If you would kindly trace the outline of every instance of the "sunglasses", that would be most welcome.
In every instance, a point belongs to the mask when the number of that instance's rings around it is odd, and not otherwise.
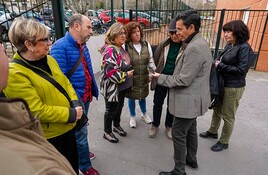
[[[172,35],[176,34],[178,32],[174,31],[170,31],[169,34]]]

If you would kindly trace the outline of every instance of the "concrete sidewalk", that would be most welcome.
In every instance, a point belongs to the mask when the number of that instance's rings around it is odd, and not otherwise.
[[[252,70],[248,73],[246,89],[237,112],[234,130],[229,145],[229,149],[217,153],[210,151],[210,147],[218,140],[204,139],[199,137],[198,159],[199,169],[195,170],[186,167],[187,175],[264,175],[268,174],[268,73],[254,71]],[[133,129],[129,127],[129,113],[126,99],[121,118],[121,125],[128,133],[127,137],[123,138],[117,135],[120,140],[118,144],[113,144],[102,138],[103,134],[103,118],[105,109],[103,97],[100,95],[98,101],[94,100],[90,107],[89,114],[90,118],[89,131],[90,148],[96,157],[92,162],[94,167],[103,175],[157,175],[162,170],[170,171],[174,168],[173,153],[173,142],[166,137],[164,123],[166,111],[166,104],[163,109],[162,118],[159,134],[154,139],[148,138],[148,128],[151,126],[146,124],[139,118],[139,110],[137,110],[137,128]],[[99,35],[91,38],[88,43],[91,55],[93,65],[97,80],[99,79],[100,63],[101,55],[97,51],[104,43],[104,35]],[[210,124],[212,111],[210,110],[203,116],[198,118],[198,133],[207,130]],[[154,92],[150,91],[147,101],[147,111],[151,118],[153,110],[153,96]]]
[[[199,137],[198,159],[199,169],[195,170],[186,167],[187,175],[264,175],[268,174],[268,84],[268,73],[252,71],[248,73],[246,90],[242,99],[237,113],[235,126],[232,137],[229,144],[229,149],[217,153],[210,151],[210,147],[218,140],[204,139]],[[137,113],[137,128],[133,129],[129,127],[129,115],[128,111],[127,100],[125,102],[125,106],[121,118],[122,120],[121,125],[126,131],[129,134],[124,138],[117,135],[120,140],[118,144],[113,144],[102,138],[103,134],[104,99],[100,94],[99,101],[94,100],[90,107],[89,116],[90,116],[89,133],[90,146],[91,150],[97,157],[92,161],[94,167],[99,171],[101,175],[157,175],[161,170],[165,170],[169,171],[173,169],[174,164],[173,157],[173,142],[166,137],[164,125],[165,114],[166,105],[162,114],[162,119],[158,135],[153,139],[148,137],[148,130],[149,126],[142,121],[139,116],[139,110]],[[198,118],[198,133],[207,130],[210,123],[212,111],[210,110],[203,116]],[[147,99],[147,107],[148,113],[152,118],[153,102],[153,92],[151,91]],[[98,80],[98,73],[96,76]]]

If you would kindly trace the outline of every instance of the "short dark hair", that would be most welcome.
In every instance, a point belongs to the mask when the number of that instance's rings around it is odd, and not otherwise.
[[[248,41],[250,37],[249,34],[249,30],[247,26],[246,26],[242,20],[235,20],[231,21],[227,23],[223,26],[223,31],[226,32],[224,31],[229,31],[233,32],[233,34],[236,40],[236,43],[239,43]]]
[[[191,24],[193,24],[195,28],[195,31],[199,32],[199,29],[201,25],[201,20],[199,14],[198,15],[197,11],[193,10],[188,10],[183,12],[182,12],[177,15],[176,20],[177,21],[182,20],[184,25],[185,25],[187,29]]]
[[[69,19],[69,27],[72,28],[73,27],[75,22],[76,22],[81,25],[82,25],[82,16],[84,15],[78,14],[73,14]]]

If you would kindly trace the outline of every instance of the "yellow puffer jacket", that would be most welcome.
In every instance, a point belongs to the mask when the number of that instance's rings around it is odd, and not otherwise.
[[[56,137],[63,134],[72,129],[75,125],[75,117],[76,113],[74,108],[70,108],[70,104],[66,97],[56,88],[49,82],[31,70],[17,63],[11,62],[9,65],[9,72],[8,85],[4,92],[7,98],[24,98],[29,105],[31,111],[34,116],[38,115],[39,116],[42,128],[47,139]],[[52,73],[52,77],[65,89],[72,101],[78,99],[74,90],[71,84],[62,72],[53,57],[47,55],[47,63],[50,68]],[[22,59],[17,52],[13,58],[16,59]]]

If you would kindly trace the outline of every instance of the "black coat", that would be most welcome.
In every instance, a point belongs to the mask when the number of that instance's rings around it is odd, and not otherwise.
[[[247,84],[245,78],[248,71],[252,62],[254,59],[254,55],[253,51],[250,46],[247,42],[243,42],[245,43],[240,43],[236,44],[235,43],[233,47],[231,44],[227,44],[223,51],[218,59],[218,60],[222,60],[221,61],[217,67],[217,69],[221,74],[224,80],[224,86],[227,87],[243,87]]]

